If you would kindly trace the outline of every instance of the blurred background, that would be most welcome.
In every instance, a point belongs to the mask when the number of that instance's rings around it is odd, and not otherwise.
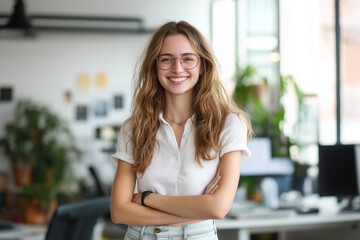
[[[167,21],[187,21],[199,29],[211,44],[220,63],[222,79],[228,91],[238,105],[247,109],[253,121],[256,137],[249,143],[254,156],[243,163],[237,199],[261,203],[273,209],[295,205],[300,197],[319,195],[319,156],[330,156],[318,153],[321,146],[349,146],[336,151],[346,155],[350,152],[349,161],[353,161],[360,150],[356,146],[360,141],[360,20],[360,2],[356,0],[176,0],[106,0],[61,0],[0,0],[0,180],[1,199],[0,215],[3,219],[32,223],[47,223],[51,217],[50,209],[65,203],[109,194],[116,166],[109,158],[115,151],[117,133],[123,123],[130,115],[133,88],[132,81],[136,64],[153,30]],[[354,163],[344,170],[352,169],[354,188],[345,193],[339,190],[329,193],[324,190],[320,195],[343,196],[359,196],[356,169]],[[48,215],[36,221],[19,206],[35,205],[40,202]]]

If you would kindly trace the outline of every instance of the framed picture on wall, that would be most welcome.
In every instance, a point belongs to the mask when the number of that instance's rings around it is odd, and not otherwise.
[[[103,117],[107,116],[108,112],[108,106],[107,101],[101,100],[99,100],[95,102],[94,107],[94,115],[97,117]]]
[[[68,90],[64,92],[64,99],[66,103],[71,103],[73,100],[73,95],[71,91],[69,90]]]
[[[115,95],[114,98],[114,108],[117,109],[121,109],[123,108],[124,100],[123,95]]]
[[[84,105],[78,105],[76,108],[76,120],[81,121],[86,121],[88,117],[88,107]]]
[[[13,88],[11,87],[1,87],[0,90],[0,101],[8,102],[12,101],[13,97]]]

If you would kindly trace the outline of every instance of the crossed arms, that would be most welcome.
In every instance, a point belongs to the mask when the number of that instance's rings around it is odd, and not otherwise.
[[[223,219],[228,212],[234,199],[237,188],[240,175],[241,151],[235,151],[224,154],[221,159],[218,169],[218,174],[208,186],[203,195],[189,196],[168,196],[152,193],[145,199],[145,203],[148,207],[142,206],[140,202],[141,194],[133,194],[136,181],[136,174],[132,169],[130,164],[123,161],[118,161],[118,165],[113,184],[111,198],[111,217],[113,222],[118,223],[134,225],[179,225],[201,220],[210,219]]]

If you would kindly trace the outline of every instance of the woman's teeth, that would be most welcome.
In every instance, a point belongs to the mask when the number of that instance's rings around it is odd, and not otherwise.
[[[176,82],[180,82],[185,80],[189,77],[183,77],[181,78],[169,78],[170,80]]]

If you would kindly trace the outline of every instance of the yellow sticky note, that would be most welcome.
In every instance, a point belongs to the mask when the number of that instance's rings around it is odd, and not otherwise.
[[[78,87],[79,89],[84,91],[89,89],[90,87],[90,77],[89,75],[84,73],[85,74],[80,74],[78,78]]]
[[[100,73],[97,75],[96,82],[96,87],[99,88],[105,88],[107,85],[107,74],[105,73]]]

